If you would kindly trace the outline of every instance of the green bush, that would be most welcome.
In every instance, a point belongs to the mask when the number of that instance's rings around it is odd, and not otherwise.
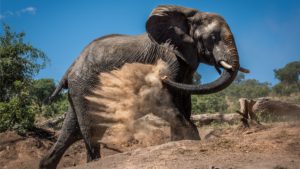
[[[264,97],[269,95],[271,91],[270,84],[266,83],[262,83],[260,82],[255,79],[249,79],[245,80],[242,80],[242,81],[238,83],[234,83],[227,88],[223,91],[221,92],[225,93],[223,94],[231,98],[237,98],[235,99],[241,98],[256,99],[254,98]]]
[[[279,83],[275,85],[272,89],[272,90],[275,95],[284,96],[289,96],[293,93],[295,93],[300,92],[298,88],[297,84],[291,84]]]
[[[262,83],[254,79],[245,79],[245,75],[243,73],[239,73],[235,81],[228,87],[224,90],[215,94],[205,95],[192,96],[192,109],[193,113],[204,113],[227,112],[233,112],[239,109],[239,104],[238,99],[244,97],[244,98],[253,99],[268,96],[271,92],[271,88],[269,83]]]
[[[19,81],[18,81],[14,83],[15,88],[18,90],[18,94],[14,95],[8,102],[0,102],[0,132],[2,132],[8,130],[15,130],[20,133],[24,133],[29,130],[31,130],[34,126],[35,115],[37,110],[37,106],[33,101],[32,97],[29,95],[29,91],[27,87],[26,88],[27,85]]]
[[[41,69],[48,63],[48,59],[44,53],[30,44],[24,42],[25,33],[21,32],[21,33],[12,32],[8,25],[3,25],[3,30],[0,35],[0,132],[7,130],[15,130],[21,133],[31,130],[34,126],[35,116],[37,113],[41,113],[41,97],[46,94],[44,88],[44,84],[49,84],[45,87],[53,87],[54,83],[50,83],[54,81],[45,80],[37,81],[40,83],[34,83],[33,77],[38,74]],[[50,89],[46,91],[49,92]]]
[[[220,94],[213,94],[209,95],[193,95],[192,98],[192,112],[196,114],[206,113],[225,112],[227,111],[228,106],[226,103],[225,96]]]
[[[68,102],[67,95],[66,93],[62,95],[57,99],[57,100],[48,105],[43,105],[42,108],[42,114],[43,116],[48,118],[50,117],[54,117],[58,115],[60,115],[67,111],[69,103]]]
[[[37,103],[39,108],[39,112],[45,117],[53,117],[57,115],[63,114],[67,110],[68,104],[67,98],[67,94],[59,94],[51,104],[47,105],[43,105],[43,100],[51,95],[52,93],[55,89],[56,88],[55,83],[53,79],[37,79],[39,80],[35,80],[32,82],[32,86],[30,92],[30,93],[34,99],[35,103]]]

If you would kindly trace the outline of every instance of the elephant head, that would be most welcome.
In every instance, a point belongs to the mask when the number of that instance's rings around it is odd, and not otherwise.
[[[219,78],[210,83],[201,85],[195,85],[178,83],[167,77],[163,78],[163,82],[168,86],[175,89],[182,90],[189,93],[196,94],[207,94],[219,91],[227,87],[233,81],[237,74],[238,70],[247,72],[247,70],[239,66],[239,57],[233,35],[226,21],[220,16],[216,14],[201,12],[195,9],[176,6],[159,6],[153,10],[146,24],[146,29],[148,34],[151,39],[159,44],[170,43],[177,51],[177,56],[187,63],[191,69],[196,70],[200,62],[215,66],[220,74],[220,68],[224,68],[224,70]]]

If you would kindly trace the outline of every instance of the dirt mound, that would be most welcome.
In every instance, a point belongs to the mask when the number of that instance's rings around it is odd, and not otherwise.
[[[37,139],[39,138],[28,137],[24,137],[20,136],[13,132],[8,132],[4,133],[0,133],[0,139],[1,137],[0,146],[0,166],[4,168],[21,168],[26,169],[37,168],[37,159],[41,157],[51,146],[52,145],[51,141],[43,140]]]
[[[169,130],[167,126],[164,126],[159,129],[153,129],[148,135],[152,138],[152,142],[134,139],[130,140],[125,144],[116,145],[112,144],[103,146],[102,155],[105,157],[93,163],[84,164],[86,160],[85,147],[82,141],[78,142],[70,147],[62,159],[58,168],[75,166],[74,169],[89,169],[126,168],[130,169],[139,168],[207,168],[300,168],[300,122],[295,123],[275,123],[262,126],[253,127],[247,130],[236,126],[220,126],[200,128],[200,132],[203,139],[202,141],[186,141],[170,142],[166,143],[169,139]],[[0,164],[2,168],[13,168],[27,169],[37,168],[39,160],[42,156],[52,145],[52,141],[31,137],[22,137],[12,132],[0,133]],[[109,138],[109,132],[106,137]]]
[[[0,133],[0,166],[6,169],[32,169],[37,168],[40,160],[52,146],[55,142],[55,139],[48,139],[44,139],[35,135],[29,136],[24,137],[19,135],[14,132],[6,132],[4,133]],[[118,126],[113,126],[108,129],[102,141],[103,142],[101,152],[102,157],[107,157],[114,154],[118,153],[125,152],[139,148],[155,145],[166,143],[170,140],[168,123],[162,120],[157,117],[150,114],[143,117],[136,121],[137,125],[139,124],[147,123],[149,128],[147,130],[147,137],[140,137],[146,134],[141,135],[137,134],[133,135],[125,140],[119,141],[115,139],[115,135],[119,135],[119,132],[124,132],[121,130],[119,130]],[[63,168],[77,165],[86,163],[86,151],[85,146],[83,141],[78,141],[69,148],[63,156],[57,168]],[[59,131],[55,135],[59,135]],[[49,136],[45,137],[49,138]]]
[[[211,168],[300,168],[300,124],[298,123],[289,124],[285,123],[279,123],[265,127],[260,126],[247,130],[236,128],[223,128],[212,130],[210,133],[208,128],[204,132],[208,137],[202,141],[185,141],[171,142],[161,145],[149,147],[107,157],[95,162],[75,167],[74,169],[115,168],[125,169],[146,168],[206,168],[204,169]]]

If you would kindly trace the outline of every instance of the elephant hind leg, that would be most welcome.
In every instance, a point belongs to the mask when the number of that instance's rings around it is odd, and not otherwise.
[[[104,134],[106,130],[106,128],[102,126],[98,126],[94,124],[95,117],[93,117],[89,111],[89,105],[90,107],[88,100],[85,99],[83,94],[79,94],[83,92],[79,92],[73,93],[71,91],[71,96],[72,100],[71,103],[74,107],[80,128],[83,140],[84,140],[87,152],[87,162],[97,159],[101,157],[100,150],[100,143],[98,142],[102,137]],[[80,91],[80,89],[75,88],[78,89],[75,91]]]
[[[75,142],[82,138],[77,120],[76,115],[74,112],[70,106],[64,121],[61,133],[57,141],[47,154],[43,158],[40,162],[39,167],[41,169],[55,169],[57,166],[62,156],[69,146],[71,145]]]

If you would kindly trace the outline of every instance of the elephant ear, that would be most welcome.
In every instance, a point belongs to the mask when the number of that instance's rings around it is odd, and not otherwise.
[[[187,18],[194,15],[198,11],[194,9],[175,6],[159,6],[153,10],[149,18],[146,23],[146,28],[147,32],[151,39],[158,43],[158,44],[169,43],[175,47],[177,55],[189,65],[190,65],[192,69],[196,69],[198,65],[197,50],[193,38],[189,35],[190,29]]]

